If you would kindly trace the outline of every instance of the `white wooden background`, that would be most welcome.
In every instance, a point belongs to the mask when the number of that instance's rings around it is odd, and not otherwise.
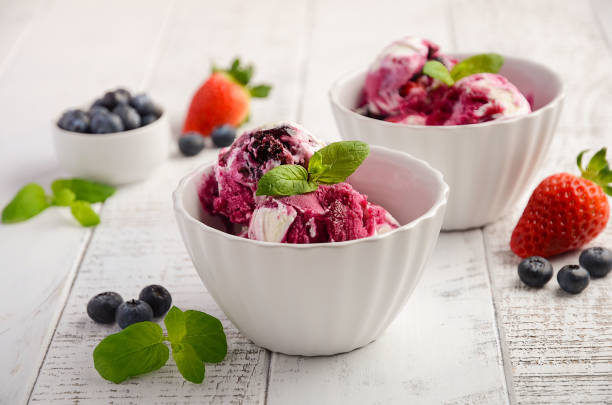
[[[560,293],[554,279],[541,291],[528,290],[519,283],[515,270],[518,260],[508,249],[508,239],[521,207],[493,225],[467,232],[443,233],[422,280],[406,308],[381,339],[360,350],[333,357],[305,358],[274,354],[253,345],[224,317],[201,283],[180,240],[171,208],[170,194],[179,179],[192,168],[215,157],[213,149],[189,160],[175,155],[147,181],[122,188],[101,207],[102,224],[92,231],[77,227],[62,209],[52,209],[27,223],[0,227],[0,404],[180,403],[267,404],[527,404],[612,403],[612,278],[596,280],[578,297]],[[525,56],[552,66],[568,84],[565,108],[543,175],[572,168],[575,154],[581,149],[612,145],[612,1],[547,0],[311,1],[265,0],[260,2],[176,0],[156,1],[0,0],[0,204],[5,205],[20,186],[32,180],[48,186],[51,180],[62,175],[52,149],[50,127],[63,108],[79,104],[117,84],[148,91],[168,109],[177,132],[192,92],[205,79],[212,60],[226,64],[235,54],[257,63],[257,80],[270,80],[275,86],[269,100],[253,102],[253,124],[284,119],[300,121],[323,139],[332,140],[338,137],[327,101],[327,88],[341,73],[366,65],[387,42],[408,33],[432,39],[448,51],[490,51]],[[119,291],[126,299],[137,295],[141,287],[154,282],[168,286],[178,307],[204,310],[222,319],[229,339],[229,355],[223,363],[209,366],[202,386],[184,382],[171,362],[158,371],[116,386],[103,380],[94,371],[91,353],[96,343],[118,328],[95,325],[86,317],[85,304],[94,293],[109,289]],[[574,253],[553,260],[555,267],[578,260]],[[612,246],[610,226],[595,243]]]

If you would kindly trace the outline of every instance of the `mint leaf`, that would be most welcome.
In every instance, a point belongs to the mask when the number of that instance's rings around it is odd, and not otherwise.
[[[94,366],[102,377],[115,383],[120,383],[130,377],[147,373],[161,368],[167,361],[169,357],[169,348],[163,344],[163,333],[160,326],[152,322],[140,322],[131,325],[122,331],[108,336],[97,345],[93,352]]]
[[[216,363],[222,361],[225,357],[227,353],[227,339],[220,321],[216,318],[203,312],[192,310],[184,311],[186,332],[180,343],[186,343],[192,346],[200,359],[201,360],[208,363]]]
[[[83,226],[88,227],[97,225],[100,223],[100,219],[97,213],[94,211],[89,203],[85,201],[75,201],[70,204],[72,214],[79,223]]]
[[[173,358],[182,376],[187,380],[193,383],[199,384],[203,381],[205,373],[205,367],[203,361],[199,358],[197,353],[191,345],[186,343],[171,343]]]
[[[342,141],[332,143],[314,153],[309,162],[308,172],[312,181],[328,184],[335,184],[345,181],[362,163],[369,154],[369,147],[366,143],[358,141]]]
[[[595,183],[601,187],[606,194],[612,196],[612,188],[610,184],[612,181],[612,172],[610,169],[606,158],[607,148],[604,147],[594,154],[587,165],[586,169],[582,169],[582,159],[587,150],[581,151],[577,158],[577,164],[580,170],[582,177]]]
[[[64,188],[53,194],[52,204],[58,206],[70,206],[73,201],[75,201],[76,196],[70,189]]]
[[[39,185],[35,183],[29,183],[20,190],[18,192],[9,204],[6,205],[2,212],[2,223],[15,223],[24,221],[35,216],[46,209],[49,205],[44,189]]]
[[[450,73],[453,80],[457,81],[467,76],[479,73],[498,73],[504,62],[503,56],[495,53],[488,53],[486,54],[480,54],[472,56],[460,62],[454,66]]]
[[[182,311],[174,305],[168,313],[164,320],[168,333],[168,339],[173,345],[181,343],[192,346],[200,360],[206,362],[214,363],[222,361],[225,357],[227,353],[227,340],[221,322],[216,318],[203,312],[192,310]]]
[[[305,168],[299,165],[282,165],[274,168],[264,174],[259,180],[256,195],[281,196],[287,196],[306,193],[314,191],[318,188],[317,184],[308,180],[308,173]]]
[[[268,96],[271,89],[271,85],[261,84],[263,85],[258,85],[250,88],[249,91],[251,96],[257,98],[264,98]]]
[[[184,312],[177,307],[173,305],[172,307],[165,316],[164,321],[168,334],[168,340],[178,343],[182,340],[186,333],[185,320]]]
[[[59,179],[54,181],[51,186],[53,193],[55,194],[59,193],[61,189],[68,189],[74,193],[77,200],[85,201],[90,203],[103,202],[115,192],[115,188],[104,184],[83,179],[77,178],[73,178],[71,179]]]
[[[449,86],[453,86],[454,81],[445,65],[438,61],[434,60],[429,60],[431,61],[426,62],[423,68],[422,73],[435,79],[437,79]]]

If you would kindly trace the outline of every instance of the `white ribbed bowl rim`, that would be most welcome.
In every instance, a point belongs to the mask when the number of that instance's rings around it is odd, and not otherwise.
[[[398,232],[404,232],[413,229],[420,223],[424,221],[435,217],[441,209],[445,207],[447,203],[449,191],[449,187],[444,180],[442,173],[423,160],[415,158],[407,153],[393,150],[382,146],[373,145],[369,147],[372,152],[395,155],[404,159],[408,159],[421,166],[433,173],[436,181],[440,183],[440,187],[434,203],[425,213],[411,221],[389,232],[382,234],[354,240],[339,242],[330,242],[303,244],[294,244],[274,242],[269,242],[253,240],[233,235],[214,228],[191,216],[184,207],[183,202],[183,196],[186,185],[194,176],[201,175],[203,170],[215,164],[216,160],[214,161],[202,164],[182,178],[173,193],[173,199],[175,212],[205,232],[212,233],[237,242],[258,245],[264,247],[278,247],[286,249],[306,249],[326,247],[330,248],[344,246],[361,243],[374,243],[381,239],[389,237]]]

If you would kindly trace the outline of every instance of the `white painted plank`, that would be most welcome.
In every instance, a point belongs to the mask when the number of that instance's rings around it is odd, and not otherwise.
[[[44,3],[41,9],[31,12],[33,20],[28,20],[28,3],[16,2],[10,6],[19,8],[14,12],[3,14],[0,18],[24,25],[20,34],[15,37],[13,24],[0,25],[0,29],[12,38],[13,46],[7,53],[0,76],[0,109],[4,128],[0,133],[0,170],[2,177],[0,184],[0,202],[2,206],[27,182],[36,181],[47,187],[52,179],[64,174],[58,168],[51,142],[51,126],[63,109],[91,100],[87,99],[119,83],[136,87],[145,67],[139,61],[147,59],[151,49],[140,46],[153,38],[166,9],[156,8],[134,20],[149,3],[145,1],[132,2],[128,5],[118,1],[105,3],[105,7],[78,1]],[[2,271],[0,289],[4,310],[1,319],[0,345],[8,349],[0,351],[0,403],[20,404],[26,401],[68,293],[83,249],[92,232],[75,224],[65,209],[52,209],[27,223],[0,227],[0,267]],[[109,21],[116,23],[123,30],[113,30]]]
[[[309,358],[273,354],[268,404],[410,404],[506,404],[508,400],[502,369],[496,330],[492,326],[494,322],[481,231],[442,234],[422,280],[404,310],[380,339],[361,349],[337,356]]]
[[[610,278],[592,281],[588,289],[578,296],[570,296],[560,291],[555,277],[543,290],[536,291],[522,286],[515,271],[520,260],[509,250],[510,235],[528,196],[528,191],[523,200],[510,215],[485,229],[485,237],[496,306],[507,345],[517,403],[534,404],[612,403],[612,299],[609,294]],[[605,17],[604,10],[591,10],[586,2],[562,1],[520,1],[510,4],[484,1],[460,1],[453,7],[459,48],[463,50],[489,50],[525,56],[550,65],[562,75],[567,85],[567,98],[557,134],[545,165],[535,181],[555,172],[568,171],[576,173],[575,156],[582,149],[612,145],[612,117],[609,107],[612,103],[612,83],[608,80],[612,62],[612,55],[595,16]],[[555,258],[553,264],[556,270],[566,264],[577,263],[578,251]],[[605,233],[592,243],[612,246],[612,233],[609,225]],[[465,23],[476,13],[482,23],[477,25]],[[509,42],[507,38],[525,38]]]
[[[482,404],[509,403],[487,275],[481,230],[464,233],[443,234],[432,260],[428,265],[421,282],[405,309],[379,341],[357,351],[333,357],[305,358],[273,354],[271,363],[268,404],[339,404],[471,403]],[[365,67],[387,43],[404,35],[416,35],[432,39],[448,50],[453,51],[453,35],[449,21],[447,2],[440,1],[412,3],[380,2],[374,7],[366,1],[318,2],[315,7],[303,113],[303,123],[324,139],[335,139],[337,134],[327,99],[327,90],[333,81],[343,73]]]
[[[173,215],[170,195],[180,178],[193,168],[216,156],[217,150],[209,150],[195,158],[187,159],[175,156],[150,179],[145,182],[122,188],[104,207],[102,224],[97,228],[78,275],[64,313],[59,323],[31,398],[31,403],[106,403],[110,401],[122,403],[224,403],[231,404],[264,403],[270,353],[253,345],[230,324],[206,291],[196,273],[180,238]],[[217,2],[182,1],[176,3],[159,46],[158,62],[152,68],[146,87],[164,104],[171,115],[173,127],[179,128],[191,94],[209,73],[211,60],[226,64],[235,54],[257,63],[258,71],[256,78],[272,81],[275,87],[269,100],[254,101],[252,125],[271,120],[294,118],[299,90],[299,56],[302,52],[307,2],[289,3],[279,0],[273,0],[260,7],[246,7],[238,0],[220,6]],[[93,368],[92,353],[94,345],[118,327],[102,327],[90,321],[85,312],[86,301],[94,294],[106,289],[115,289],[127,299],[137,295],[142,287],[153,282],[163,284],[172,292],[176,305],[184,309],[199,309],[217,316],[223,321],[228,338],[229,354],[225,361],[216,365],[207,365],[205,382],[200,386],[183,381],[172,360],[159,371],[118,385],[103,380]],[[292,15],[291,19],[277,19],[279,15]]]

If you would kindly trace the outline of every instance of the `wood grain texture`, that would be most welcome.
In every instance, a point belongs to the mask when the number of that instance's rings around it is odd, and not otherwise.
[[[270,355],[266,350],[256,347],[240,334],[226,318],[206,291],[195,271],[182,242],[174,219],[170,195],[181,177],[205,161],[214,159],[218,150],[211,149],[193,159],[180,158],[175,151],[169,161],[147,181],[122,188],[104,205],[101,224],[96,229],[31,396],[31,403],[175,403],[255,404],[264,403]],[[161,38],[157,41],[158,55],[149,58],[151,64],[142,82],[144,87],[169,110],[174,129],[178,131],[191,94],[208,75],[212,60],[224,65],[237,55],[257,63],[257,79],[273,80],[276,85],[270,99],[253,103],[253,124],[280,118],[294,119],[300,90],[299,65],[307,3],[288,3],[277,0],[268,3],[268,8],[244,7],[240,1],[226,2],[222,7],[212,2],[180,1],[172,7]],[[119,328],[96,325],[87,316],[84,309],[89,298],[102,290],[116,290],[127,299],[136,296],[143,286],[158,282],[169,288],[179,308],[202,310],[221,319],[228,335],[229,353],[224,363],[206,366],[206,379],[201,386],[183,381],[172,360],[159,371],[119,385],[104,381],[93,368],[92,350],[101,339]],[[292,13],[293,18],[279,21],[270,10],[285,14]]]
[[[593,280],[587,290],[575,297],[560,291],[555,277],[541,290],[528,289],[521,284],[516,274],[519,259],[511,253],[508,246],[510,235],[529,193],[525,194],[521,204],[508,216],[484,229],[489,266],[498,316],[504,332],[514,385],[515,401],[520,404],[595,404],[612,403],[612,305],[610,292],[611,278]],[[535,181],[555,172],[568,171],[576,173],[575,156],[582,149],[612,145],[612,83],[609,79],[609,72],[612,67],[612,55],[595,16],[605,16],[604,11],[592,10],[587,2],[557,1],[519,1],[507,8],[500,2],[478,1],[454,2],[454,18],[458,22],[477,12],[481,21],[479,25],[457,24],[458,47],[462,50],[480,49],[525,56],[549,65],[561,74],[566,84],[566,101],[558,130],[546,163]],[[577,263],[578,252],[563,255],[553,260],[555,271],[567,264]],[[609,226],[591,245],[612,246],[612,233]],[[517,41],[508,41],[507,37],[516,37]],[[593,2],[600,6],[605,2]]]
[[[438,404],[506,404],[508,399],[502,368],[497,333],[495,326],[481,231],[475,230],[463,233],[455,232],[442,234],[421,281],[403,311],[379,340],[361,349],[337,356],[309,358],[272,354],[268,404],[405,404],[409,403]]]
[[[35,181],[47,187],[52,179],[63,175],[55,159],[51,139],[51,126],[63,109],[91,101],[82,97],[92,96],[122,82],[130,86],[143,72],[138,61],[147,57],[149,50],[138,45],[155,33],[157,22],[165,10],[154,10],[134,23],[131,16],[139,13],[147,2],[133,2],[125,7],[116,1],[114,9],[96,9],[82,2],[3,2],[0,16],[2,58],[0,64],[0,108],[4,130],[0,132],[1,170],[0,199],[2,206],[26,183]],[[26,223],[0,227],[0,266],[2,270],[0,292],[7,308],[0,317],[0,344],[4,348],[0,353],[0,403],[18,404],[26,401],[66,299],[84,248],[91,234],[91,230],[82,228],[75,223],[65,209],[51,209]],[[125,39],[120,31],[109,32],[107,21],[113,21],[134,31]],[[95,9],[98,19],[87,18]],[[95,55],[91,47],[97,44]],[[120,6],[122,13],[114,14]],[[124,45],[116,48],[117,41]]]

